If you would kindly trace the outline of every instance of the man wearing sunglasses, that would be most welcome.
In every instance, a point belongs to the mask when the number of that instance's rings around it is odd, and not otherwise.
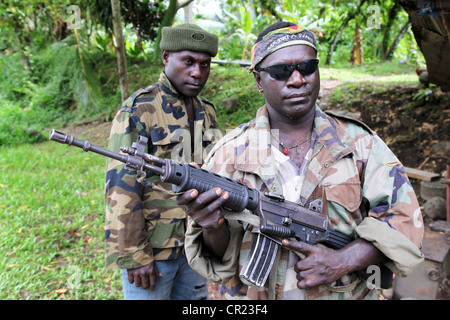
[[[327,214],[334,229],[356,239],[342,249],[334,250],[320,244],[314,245],[299,242],[294,239],[281,239],[283,247],[279,250],[269,277],[262,288],[254,286],[238,277],[257,235],[255,225],[249,222],[233,220],[221,207],[228,197],[228,193],[216,188],[200,194],[194,189],[178,197],[177,203],[186,205],[191,218],[186,237],[186,255],[191,266],[207,278],[221,283],[222,298],[279,299],[378,299],[376,285],[380,285],[381,269],[386,267],[400,276],[406,276],[423,258],[420,248],[423,235],[423,223],[417,199],[400,162],[375,133],[363,124],[350,119],[344,119],[324,113],[316,104],[320,86],[316,40],[311,32],[293,24],[282,22],[269,27],[260,34],[252,51],[252,70],[258,91],[264,94],[266,104],[257,111],[256,118],[230,132],[212,149],[203,168],[244,183],[263,192],[279,193],[287,200],[306,206],[314,200],[323,202],[322,214]],[[359,270],[374,274],[373,278],[361,279]]]

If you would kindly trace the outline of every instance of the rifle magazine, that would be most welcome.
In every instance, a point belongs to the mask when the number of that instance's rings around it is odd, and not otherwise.
[[[260,233],[258,233],[252,245],[252,247],[245,263],[241,271],[239,276],[255,286],[263,287],[270,273],[276,257],[279,245],[279,244]]]

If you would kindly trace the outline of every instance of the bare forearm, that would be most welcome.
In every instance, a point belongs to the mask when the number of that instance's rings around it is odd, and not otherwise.
[[[222,259],[227,249],[230,237],[230,233],[226,223],[222,223],[218,228],[203,228],[202,234],[203,236],[203,241],[207,251],[211,253],[214,257],[218,259]]]
[[[363,269],[371,265],[375,265],[380,263],[386,259],[383,253],[376,248],[373,244],[362,239],[358,239],[354,241],[347,246],[339,250],[334,250],[319,244],[313,245],[293,240],[284,239],[283,244],[288,248],[305,254],[305,258],[296,263],[294,269],[297,274],[297,286],[301,289],[334,282],[346,274]]]
[[[386,258],[384,254],[370,242],[360,238],[354,241],[344,248],[340,250],[340,254],[342,258],[342,264],[345,274],[358,270],[364,269],[371,265],[376,265],[386,260]]]

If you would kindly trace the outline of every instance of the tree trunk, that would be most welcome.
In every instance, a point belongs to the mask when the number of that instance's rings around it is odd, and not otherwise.
[[[185,23],[194,23],[193,5],[192,1],[191,3],[184,7],[185,19]]]
[[[363,47],[363,43],[362,32],[359,24],[357,23],[356,22],[355,32],[353,41],[353,45],[352,52],[350,60],[351,63],[354,64],[360,65],[364,63]]]
[[[401,7],[397,0],[394,4],[389,11],[388,16],[388,20],[386,25],[384,28],[384,30],[382,42],[381,57],[383,58],[387,58],[388,46],[389,38],[389,34],[392,27],[392,25],[394,21],[397,16],[398,12]]]
[[[121,19],[120,3],[119,0],[111,0],[111,5],[112,9],[113,19],[114,34],[116,45],[115,45],[117,56],[118,67],[120,83],[121,90],[121,94],[122,102],[128,98],[129,94],[129,87],[127,69],[127,65],[125,49],[125,45],[123,35]]]
[[[178,10],[190,4],[194,0],[187,0],[183,3],[178,6],[177,4],[177,0],[170,0],[169,5],[164,13],[164,17],[163,18],[160,26],[157,33],[157,37],[155,40],[154,48],[153,53],[153,59],[156,63],[156,61],[160,61],[161,57],[161,52],[160,45],[162,33],[162,28],[167,26],[171,26]]]
[[[349,22],[351,20],[356,17],[359,13],[361,9],[362,6],[366,0],[361,0],[360,4],[358,5],[357,9],[353,14],[349,14],[342,24],[334,38],[329,50],[326,60],[325,65],[329,65],[330,64],[333,53],[342,32]]]
[[[386,58],[387,60],[391,60],[396,49],[399,43],[407,31],[411,24],[412,23],[408,21],[403,27],[397,36],[392,43],[386,55]]]
[[[350,20],[351,18],[349,15],[348,17],[342,24],[334,38],[329,50],[328,53],[326,60],[325,65],[329,65],[336,46],[340,36],[343,30]]]

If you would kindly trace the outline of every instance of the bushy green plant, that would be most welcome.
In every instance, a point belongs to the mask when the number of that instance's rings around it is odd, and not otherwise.
[[[23,98],[25,94],[23,90],[26,82],[30,80],[30,75],[26,71],[21,60],[19,54],[14,54],[6,55],[0,54],[0,92],[2,93],[2,97],[7,100],[18,101]]]
[[[100,88],[97,75],[92,68],[95,62],[89,53],[78,48],[76,38],[72,35],[61,41],[48,46],[34,53],[31,73],[24,72],[18,52],[0,56],[0,62],[3,72],[0,73],[0,87],[3,99],[1,114],[4,115],[0,121],[0,130],[1,144],[28,143],[39,141],[34,134],[38,130],[52,126],[61,126],[72,120],[86,119],[103,112],[103,107],[100,95]]]
[[[90,113],[93,105],[97,111],[100,100],[99,96],[100,88],[97,77],[93,70],[92,66],[95,62],[87,51],[82,49],[78,50],[76,39],[73,34],[62,41],[55,43],[49,47],[38,56],[41,68],[36,75],[40,78],[40,82],[45,84],[45,89],[32,101],[31,105],[36,105],[42,108],[51,109],[57,109],[63,112],[72,109],[81,108],[83,113]]]
[[[9,145],[38,142],[44,140],[43,135],[36,129],[30,123],[33,118],[33,112],[29,109],[24,109],[19,106],[4,99],[0,99],[0,146],[5,145]]]
[[[249,121],[255,117],[257,109],[264,104],[264,96],[257,91],[253,75],[248,73],[247,69],[234,65],[219,66],[213,64],[208,82],[201,94],[204,97],[213,103],[217,111],[220,129],[224,130],[235,127],[240,124]],[[239,99],[238,109],[231,113],[224,107],[222,101],[227,98],[234,98]]]

